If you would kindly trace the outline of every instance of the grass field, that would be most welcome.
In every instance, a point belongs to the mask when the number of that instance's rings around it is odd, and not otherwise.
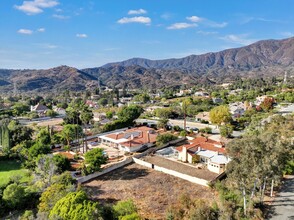
[[[14,160],[8,161],[10,160],[0,160],[0,186],[7,184],[9,181],[10,177],[17,176],[22,176],[21,181],[21,182],[25,182],[29,181],[30,178],[28,174],[28,170],[24,169],[21,168],[21,163]]]

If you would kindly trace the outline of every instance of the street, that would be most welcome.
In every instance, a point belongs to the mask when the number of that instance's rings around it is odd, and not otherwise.
[[[269,219],[274,220],[293,220],[294,218],[294,175],[288,177],[284,183],[281,190],[276,196],[271,206],[272,211],[271,215]]]

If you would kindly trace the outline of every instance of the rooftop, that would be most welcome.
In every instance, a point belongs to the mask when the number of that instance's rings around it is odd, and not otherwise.
[[[220,142],[204,137],[198,137],[193,140],[190,141],[190,144],[183,145],[175,149],[181,152],[184,146],[185,147],[187,148],[187,151],[192,151],[196,152],[198,149],[199,146],[202,149],[208,150],[221,153],[225,153],[225,151],[224,144]]]
[[[154,143],[158,134],[157,133],[154,129],[144,126],[143,127],[139,127],[126,130],[121,132],[113,133],[100,137],[102,138],[115,143],[118,143],[124,146],[130,147],[134,147],[150,143]]]

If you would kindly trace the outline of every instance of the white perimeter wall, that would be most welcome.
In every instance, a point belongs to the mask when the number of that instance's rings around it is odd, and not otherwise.
[[[157,171],[160,171],[167,174],[183,179],[191,182],[194,183],[205,186],[208,186],[209,181],[195,177],[185,174],[172,170],[166,168],[160,167],[145,161],[141,160],[137,158],[133,157],[134,162],[140,165],[153,169]]]

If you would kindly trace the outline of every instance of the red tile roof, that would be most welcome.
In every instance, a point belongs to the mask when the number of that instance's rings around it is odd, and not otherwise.
[[[122,139],[124,138],[128,139],[129,140],[120,144],[127,147],[135,147],[146,144],[156,142],[156,138],[158,135],[155,131],[154,129],[144,126],[143,127],[139,127],[126,130],[126,131],[115,134],[116,133],[113,133],[105,136],[107,137],[116,140]],[[138,136],[133,136],[133,140],[131,134],[134,132],[138,132]],[[128,137],[126,138],[126,134]],[[149,131],[149,135],[148,133]]]
[[[188,151],[195,151],[195,153],[198,149],[199,146],[202,149],[213,151],[221,153],[224,153],[225,151],[224,145],[223,143],[212,140],[205,137],[198,137],[191,141],[190,140],[190,144],[180,146],[175,149],[181,152],[184,146],[185,147],[186,147]],[[217,147],[214,145],[219,145],[223,147]]]

